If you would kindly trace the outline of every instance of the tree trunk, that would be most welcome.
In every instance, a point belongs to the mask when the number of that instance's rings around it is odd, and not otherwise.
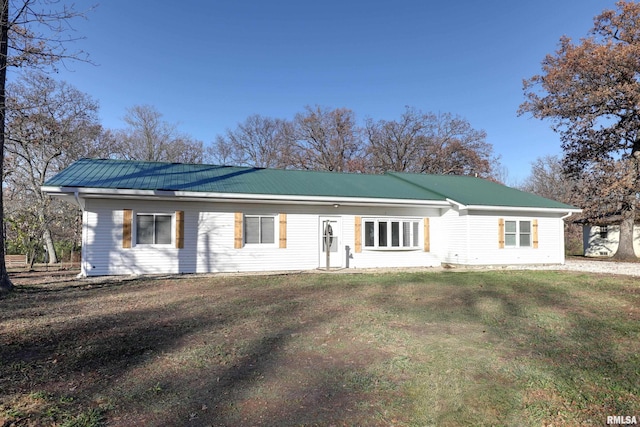
[[[612,258],[619,260],[632,261],[638,260],[634,250],[634,237],[635,207],[632,203],[631,207],[623,213],[623,218],[620,227],[619,242],[618,249]]]
[[[43,233],[43,237],[47,252],[48,258],[48,264],[57,264],[58,262],[57,256],[51,232],[47,227]]]
[[[640,139],[636,139],[633,143],[631,156],[630,160],[633,165],[631,179],[635,185],[631,188],[624,202],[622,210],[622,221],[620,225],[619,244],[618,249],[612,258],[620,260],[625,260],[634,261],[638,259],[634,250],[634,228],[636,217],[636,209],[638,193],[637,192],[637,187],[640,182]]]
[[[6,81],[7,67],[9,12],[9,0],[1,0],[0,21],[0,168],[1,176],[4,177],[4,152],[5,134],[6,112]],[[10,292],[14,287],[8,275],[5,259],[5,237],[3,232],[0,232],[0,295]],[[0,230],[4,230],[3,191],[0,190]]]

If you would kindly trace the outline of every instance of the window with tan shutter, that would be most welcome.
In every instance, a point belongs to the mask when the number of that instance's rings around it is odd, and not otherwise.
[[[538,220],[509,220],[499,219],[499,248],[513,248],[517,247],[528,248],[538,248]]]

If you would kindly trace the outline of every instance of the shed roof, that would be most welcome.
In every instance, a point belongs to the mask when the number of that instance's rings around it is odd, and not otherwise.
[[[243,167],[100,159],[80,159],[46,182],[43,189],[61,188],[132,190],[159,190],[183,192],[290,196],[360,198],[432,201],[441,203],[450,200],[463,205],[474,206],[561,209],[576,210],[574,207],[479,178],[464,176],[399,173],[388,173],[382,175],[272,169]]]

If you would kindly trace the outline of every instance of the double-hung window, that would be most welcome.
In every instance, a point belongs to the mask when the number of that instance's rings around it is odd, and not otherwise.
[[[275,244],[275,215],[246,215],[245,218],[245,236],[244,236],[246,244]]]
[[[364,247],[371,249],[386,249],[384,248],[393,249],[416,249],[419,245],[419,220],[413,219],[383,219],[364,219]]]
[[[504,241],[506,247],[532,247],[532,235],[531,220],[522,221],[508,220],[504,222]]]
[[[136,217],[136,244],[172,244],[172,215],[164,214],[138,214]]]

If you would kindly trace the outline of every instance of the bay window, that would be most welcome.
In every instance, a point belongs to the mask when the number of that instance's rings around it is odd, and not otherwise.
[[[419,220],[413,219],[394,219],[372,218],[370,219],[364,219],[364,247],[370,249],[414,249],[419,247]]]

